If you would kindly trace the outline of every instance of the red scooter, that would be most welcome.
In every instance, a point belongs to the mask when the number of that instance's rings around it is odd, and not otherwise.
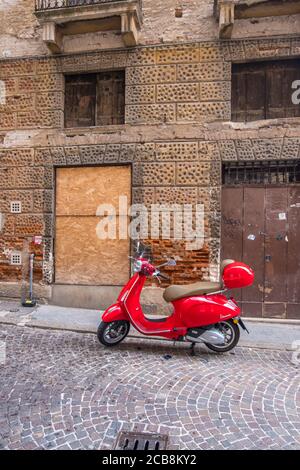
[[[172,340],[191,342],[192,354],[196,343],[203,343],[210,349],[219,353],[227,352],[236,346],[240,336],[239,326],[249,332],[240,317],[241,310],[232,297],[228,299],[224,294],[227,289],[239,288],[251,285],[254,280],[254,273],[252,269],[243,263],[230,260],[223,261],[221,268],[221,282],[199,282],[188,285],[172,285],[166,288],[163,295],[165,300],[173,304],[174,310],[170,316],[162,318],[148,318],[144,315],[140,303],[140,296],[147,277],[169,280],[170,279],[159,271],[164,266],[176,266],[176,260],[170,260],[156,268],[141,253],[134,259],[134,275],[123,288],[116,302],[105,311],[97,332],[98,339],[104,346],[113,346],[121,342],[127,336],[131,323],[142,335],[163,337]]]

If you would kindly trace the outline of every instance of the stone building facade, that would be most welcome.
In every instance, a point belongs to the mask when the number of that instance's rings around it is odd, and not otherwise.
[[[184,283],[208,278],[215,280],[218,276],[221,246],[222,165],[227,162],[283,161],[299,159],[300,145],[300,117],[264,119],[246,123],[231,121],[232,64],[259,61],[296,59],[300,57],[300,14],[293,11],[289,14],[235,20],[230,38],[220,38],[219,24],[214,12],[214,1],[146,0],[142,2],[142,21],[136,45],[126,47],[119,32],[96,31],[64,36],[61,52],[53,54],[42,37],[42,24],[35,14],[35,2],[31,0],[8,0],[0,3],[0,78],[6,98],[0,105],[0,209],[1,213],[0,254],[0,295],[12,297],[19,296],[28,276],[28,254],[35,252],[35,292],[38,297],[59,302],[69,296],[70,304],[83,305],[106,305],[113,300],[120,286],[84,286],[85,295],[79,286],[75,294],[74,286],[64,286],[64,295],[55,283],[55,168],[60,167],[76,167],[129,164],[132,172],[132,201],[149,205],[155,203],[203,203],[205,208],[205,245],[200,251],[186,251],[182,243],[165,240],[152,240],[154,259],[161,260],[163,254],[176,255],[178,260],[177,268],[169,272],[173,282]],[[65,75],[117,70],[125,69],[125,124],[85,128],[64,128]],[[273,312],[261,310],[259,315],[299,318],[298,309],[288,311],[286,306]],[[161,289],[149,287],[144,302],[150,306],[160,303]],[[11,213],[11,201],[21,201],[22,213]],[[13,252],[22,253],[22,265],[11,264]],[[42,235],[42,245],[33,244],[33,236]]]

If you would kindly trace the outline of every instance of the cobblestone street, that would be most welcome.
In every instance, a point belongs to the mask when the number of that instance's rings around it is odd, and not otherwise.
[[[0,449],[111,449],[120,430],[134,430],[169,434],[171,449],[300,449],[300,390],[299,369],[291,363],[291,352],[267,351],[257,349],[237,348],[233,354],[218,356],[199,348],[195,357],[190,356],[187,345],[175,346],[171,343],[133,339],[128,339],[121,345],[112,349],[105,349],[99,345],[95,335],[51,331],[2,325],[0,329],[0,340],[6,342],[6,363],[0,366]]]

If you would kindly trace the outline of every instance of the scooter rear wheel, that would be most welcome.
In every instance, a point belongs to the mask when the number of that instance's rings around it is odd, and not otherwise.
[[[109,322],[110,323],[105,322],[101,322],[98,328],[97,332],[97,336],[100,343],[104,345],[109,347],[114,346],[118,344],[125,339],[129,331],[130,327],[130,322],[122,320],[117,321]]]
[[[224,345],[214,345],[207,343],[204,344],[211,350],[218,353],[222,353],[227,352],[233,349],[237,344],[240,338],[240,333],[239,326],[231,320],[227,321],[220,322],[214,326],[217,328],[224,334],[225,338]]]

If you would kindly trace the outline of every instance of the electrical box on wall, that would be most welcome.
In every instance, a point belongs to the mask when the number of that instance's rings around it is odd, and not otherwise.
[[[22,209],[21,201],[11,201],[11,203],[10,207],[11,213],[21,213]]]

